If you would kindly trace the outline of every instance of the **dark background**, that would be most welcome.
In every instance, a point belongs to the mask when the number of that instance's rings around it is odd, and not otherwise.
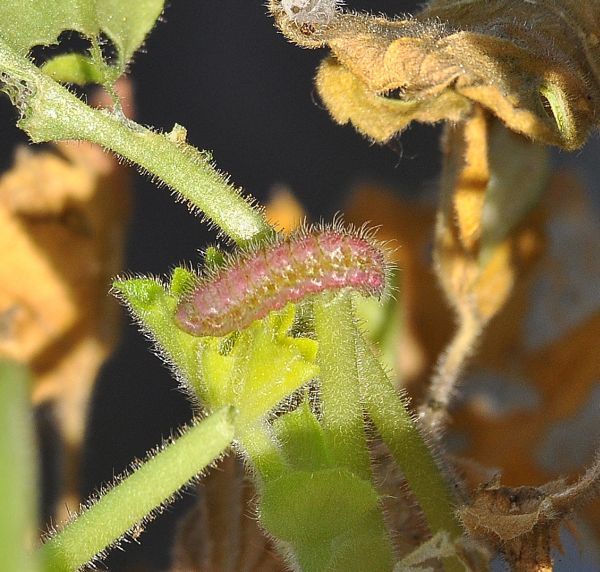
[[[188,128],[188,140],[198,148],[212,150],[218,167],[231,174],[233,181],[262,202],[268,197],[269,189],[278,182],[290,185],[313,218],[333,216],[354,184],[362,180],[381,181],[413,195],[435,178],[439,169],[438,128],[413,126],[389,146],[373,146],[350,128],[335,125],[317,102],[311,79],[324,52],[303,50],[289,44],[275,29],[260,0],[181,0],[170,4],[131,69],[135,84],[138,122],[169,131],[176,122]],[[149,350],[149,344],[125,316],[122,344],[106,365],[96,388],[86,450],[84,495],[123,470],[133,458],[140,457],[192,416],[192,410],[166,368]],[[136,181],[135,210],[130,230],[126,269],[132,273],[163,275],[180,261],[198,261],[198,250],[216,237],[167,192],[139,176]],[[192,500],[188,494],[151,524],[136,544],[127,544],[125,552],[114,551],[105,564],[113,571],[136,569],[148,571],[165,569],[168,564],[168,548],[176,517]],[[0,100],[0,168],[10,166],[14,144],[26,139],[14,126],[15,115],[6,98]],[[351,7],[392,14],[413,10],[418,3],[399,0],[347,2]],[[585,154],[575,158],[586,163]]]

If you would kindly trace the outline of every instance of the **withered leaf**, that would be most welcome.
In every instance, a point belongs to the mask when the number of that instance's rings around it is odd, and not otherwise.
[[[600,41],[597,35],[600,25],[600,0],[532,0],[525,2],[507,2],[503,0],[437,0],[413,17],[395,20],[363,14],[337,12],[327,25],[317,24],[299,26],[288,20],[278,0],[271,0],[271,10],[284,34],[299,45],[311,48],[329,46],[333,56],[320,67],[316,81],[320,96],[338,123],[352,122],[358,130],[377,141],[386,141],[412,121],[434,122],[444,119],[454,121],[466,115],[473,104],[478,104],[494,113],[511,129],[540,142],[573,149],[583,144],[591,128],[597,124],[597,111],[600,104]]]
[[[512,569],[530,572],[549,572],[553,569],[551,553],[552,546],[560,546],[558,532],[561,515],[552,511],[552,496],[564,487],[564,483],[560,480],[541,487],[524,487],[512,488],[500,486],[499,481],[495,480],[477,490],[471,504],[460,509],[458,513],[464,525],[473,536],[483,539],[503,552]]]

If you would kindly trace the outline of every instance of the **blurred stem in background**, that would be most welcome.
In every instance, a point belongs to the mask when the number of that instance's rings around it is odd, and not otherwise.
[[[0,459],[0,558],[3,571],[33,572],[38,570],[37,559],[33,550],[38,541],[37,507],[38,503],[38,491],[36,469],[36,447],[34,435],[33,416],[29,398],[30,381],[28,372],[24,367],[13,362],[0,361]]]

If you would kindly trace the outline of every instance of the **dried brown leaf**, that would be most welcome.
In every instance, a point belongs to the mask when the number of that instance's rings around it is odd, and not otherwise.
[[[496,115],[511,129],[537,141],[572,149],[581,146],[594,125],[600,101],[600,42],[597,35],[600,24],[600,1],[550,0],[510,3],[503,0],[440,0],[431,2],[424,10],[413,17],[392,20],[363,14],[337,12],[327,23],[317,22],[300,26],[289,20],[278,1],[271,0],[271,10],[280,28],[289,39],[305,47],[329,46],[334,58],[320,67],[317,84],[321,97],[339,123],[350,121],[362,132],[378,141],[385,141],[413,120],[435,122],[444,119],[454,121],[466,115],[472,104],[479,104]]]
[[[463,524],[470,534],[492,546],[503,553],[512,570],[526,572],[544,572],[553,570],[551,550],[555,547],[560,547],[558,532],[561,522],[561,517],[551,511],[551,496],[564,487],[563,481],[557,481],[543,487],[525,487],[511,488],[502,486],[495,480],[479,488],[470,504],[459,509],[458,514]]]

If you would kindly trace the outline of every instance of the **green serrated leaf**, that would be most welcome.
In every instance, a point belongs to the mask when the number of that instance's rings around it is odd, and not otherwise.
[[[194,336],[180,329],[173,318],[178,300],[196,278],[189,270],[179,268],[174,271],[169,291],[157,279],[137,278],[116,281],[112,288],[127,305],[144,330],[155,340],[162,353],[188,383],[190,388],[210,410],[227,405],[235,405],[240,411],[239,426],[254,423],[268,413],[281,401],[317,375],[319,369],[315,363],[318,342],[303,338],[294,338],[288,335],[294,320],[294,306],[290,305],[281,311],[272,313],[263,320],[257,321],[239,334],[223,338]]]
[[[96,84],[101,84],[104,80],[104,74],[100,71],[91,58],[82,54],[71,53],[57,56],[49,60],[42,66],[42,70],[56,81],[64,83],[70,83],[79,85]]]
[[[294,319],[294,305],[288,305],[283,311],[271,313],[265,320],[257,321],[239,335],[229,353],[224,356],[218,338],[204,345],[199,356],[202,377],[217,405],[232,403],[240,409],[240,426],[245,422],[251,423],[264,416],[281,401],[317,375],[318,368],[314,361],[317,351],[317,341],[301,338],[294,338],[288,335]]]
[[[50,3],[46,0],[0,0],[0,37],[18,53],[25,56],[34,45],[49,45],[57,43],[59,35],[66,30],[75,30],[90,39],[97,39],[102,32],[113,42],[118,52],[117,75],[123,72],[134,53],[141,45],[163,10],[164,0],[137,0],[133,2],[118,0],[54,0]],[[96,67],[97,73],[101,69]]]
[[[173,320],[177,298],[166,291],[165,287],[158,281],[150,278],[135,278],[133,279],[118,280],[113,283],[113,290],[124,302],[145,331],[154,339],[166,358],[176,369],[184,380],[188,383],[191,390],[203,400],[206,400],[206,389],[201,383],[198,364],[198,356],[200,349],[211,338],[199,338],[185,332],[176,326]],[[184,270],[178,269],[182,272],[176,273],[178,283],[184,279]]]

